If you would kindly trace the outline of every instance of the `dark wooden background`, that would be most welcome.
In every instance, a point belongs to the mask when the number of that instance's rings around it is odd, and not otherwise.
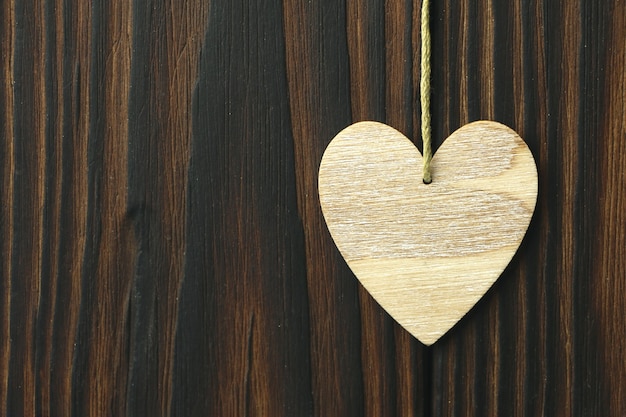
[[[325,146],[338,131],[354,121],[371,119],[388,122],[419,144],[419,1],[391,0],[187,0],[183,1],[143,0],[0,0],[1,59],[0,116],[0,403],[3,416],[622,416],[626,414],[626,9],[625,0],[450,0],[432,1],[434,147],[463,123],[483,118],[507,123],[525,138],[537,161],[540,178],[537,210],[522,247],[496,285],[462,321],[430,349],[424,347],[394,323],[360,287],[334,247],[321,216],[316,191],[317,168]]]

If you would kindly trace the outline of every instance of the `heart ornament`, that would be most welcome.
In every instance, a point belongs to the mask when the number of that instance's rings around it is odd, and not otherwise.
[[[432,184],[422,182],[422,156],[413,143],[398,131],[382,123],[368,121],[354,124],[340,131],[325,150],[319,169],[319,195],[322,211],[332,238],[352,271],[377,302],[402,326],[427,346],[434,343],[463,317],[494,283],[509,263],[524,237],[536,204],[538,183],[536,165],[528,147],[515,131],[499,123],[488,121],[478,121],[463,126],[446,139],[431,161]]]

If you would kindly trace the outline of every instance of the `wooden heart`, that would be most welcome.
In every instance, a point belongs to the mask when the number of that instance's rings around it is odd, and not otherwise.
[[[340,252],[361,283],[385,310],[407,330],[426,345],[434,343],[468,312],[497,279],[513,257],[525,234],[535,207],[537,194],[537,169],[530,150],[516,132],[498,122],[478,121],[462,126],[443,143],[432,159],[432,184],[422,182],[422,155],[403,134],[384,124],[376,122],[359,122],[344,129],[331,142],[323,155],[319,171],[319,194],[322,210],[329,230]]]

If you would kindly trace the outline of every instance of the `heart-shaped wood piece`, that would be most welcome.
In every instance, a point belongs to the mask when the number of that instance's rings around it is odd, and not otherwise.
[[[422,156],[410,140],[395,129],[379,122],[359,122],[344,129],[331,142],[323,155],[319,172],[319,194],[322,210],[329,230],[340,252],[361,283],[385,310],[407,330],[426,345],[434,343],[463,317],[485,293],[505,269],[522,241],[534,210],[537,196],[537,170],[532,154],[518,134],[502,124],[489,121],[477,121],[461,127],[442,144],[431,162],[432,184],[422,182]]]

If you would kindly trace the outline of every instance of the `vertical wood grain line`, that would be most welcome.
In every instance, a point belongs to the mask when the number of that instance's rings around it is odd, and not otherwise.
[[[11,290],[10,339],[12,343],[9,370],[7,414],[30,415],[35,414],[36,378],[35,370],[36,350],[33,335],[36,327],[37,307],[40,295],[43,221],[43,180],[45,169],[45,135],[46,117],[44,52],[45,48],[45,24],[36,25],[31,22],[44,22],[44,2],[33,1],[15,4],[15,13],[14,86],[14,114],[15,118],[13,134],[14,164],[12,193],[17,197],[13,199],[12,220],[14,227],[11,261]]]
[[[413,71],[415,54],[412,34],[415,26],[420,27],[413,20],[413,0],[385,0],[384,4],[385,70],[386,85],[384,102],[386,123],[403,133],[416,143],[420,142],[414,137],[413,128],[413,112],[416,107],[413,80]]]
[[[172,4],[166,16],[169,75],[168,96],[170,101],[166,118],[168,122],[166,137],[170,139],[164,142],[166,148],[162,150],[161,155],[165,156],[164,166],[166,175],[165,180],[164,200],[166,204],[164,208],[164,229],[165,247],[162,252],[166,255],[170,253],[173,259],[168,269],[163,271],[167,280],[161,300],[168,300],[162,303],[160,316],[168,318],[161,345],[165,347],[160,366],[162,384],[160,409],[167,415],[171,413],[173,387],[172,383],[176,329],[178,322],[178,300],[184,274],[184,259],[186,251],[186,233],[187,187],[192,129],[192,99],[193,89],[197,81],[201,43],[207,27],[209,2],[205,1],[184,2],[182,9]]]
[[[131,23],[132,15],[130,4],[97,2],[91,5],[90,76],[88,87],[89,125],[87,151],[88,170],[86,243],[82,260],[81,299],[77,337],[78,341],[89,340],[88,344],[77,344],[73,364],[73,414],[106,415],[124,415],[126,410],[126,389],[128,369],[128,316],[130,288],[136,253],[131,226],[126,216],[128,118],[128,103],[130,80]]]
[[[517,100],[513,103],[514,109],[514,128],[523,139],[525,136],[525,125],[524,120],[526,116],[526,107],[525,109],[527,85],[525,85],[526,79],[526,74],[530,71],[527,64],[524,60],[526,54],[524,40],[528,35],[528,28],[524,25],[529,23],[525,16],[525,10],[528,6],[520,0],[515,0],[512,5],[512,41],[513,51],[520,51],[511,57],[512,63],[513,96],[522,98],[521,100]],[[497,42],[494,37],[493,42]]]
[[[558,243],[559,251],[558,256],[557,273],[560,278],[557,284],[560,298],[558,316],[558,339],[561,358],[558,371],[564,373],[564,383],[561,387],[558,415],[568,416],[573,414],[575,401],[573,389],[576,369],[574,365],[574,338],[575,324],[573,320],[574,307],[573,303],[574,283],[572,279],[577,271],[574,270],[577,247],[580,243],[577,239],[578,217],[575,211],[579,178],[577,178],[579,165],[576,138],[578,138],[579,102],[576,95],[579,78],[580,57],[578,53],[580,44],[580,6],[578,2],[563,3],[562,18],[562,54],[559,58],[561,69],[560,74],[563,93],[559,99],[558,115],[560,122],[557,128],[557,134],[562,145],[560,159],[562,170],[558,181],[561,186],[560,212],[561,238]]]
[[[138,253],[132,284],[130,325],[130,362],[127,413],[131,415],[153,415],[161,411],[168,416],[171,412],[174,357],[179,305],[179,292],[183,281],[186,246],[186,219],[190,147],[192,132],[192,97],[198,74],[200,48],[206,28],[208,3],[193,1],[176,5],[163,1],[133,1],[133,29],[128,126],[129,131],[128,188],[128,215],[133,227]]]
[[[298,208],[304,227],[307,264],[307,286],[310,310],[311,364],[313,396],[315,416],[336,415],[363,416],[363,384],[360,373],[360,358],[356,353],[360,339],[357,288],[355,281],[334,247],[322,218],[318,200],[317,183],[318,165],[325,147],[334,135],[350,123],[350,93],[347,40],[345,32],[346,12],[341,3],[317,4],[288,0],[283,2],[283,10],[289,96],[294,144]],[[344,328],[349,322],[350,332]]]
[[[574,414],[582,415],[587,414],[608,415],[607,397],[601,400],[598,392],[605,383],[603,372],[597,352],[603,350],[599,329],[593,317],[600,314],[593,303],[594,290],[597,286],[587,277],[594,276],[594,259],[592,246],[599,237],[598,226],[601,213],[599,200],[603,181],[600,177],[602,163],[598,159],[602,149],[600,133],[605,109],[605,95],[604,82],[610,76],[601,77],[604,71],[605,57],[609,51],[604,41],[610,37],[611,13],[604,3],[593,2],[580,2],[580,41],[578,45],[579,62],[578,79],[578,150],[578,174],[575,213],[578,238],[577,242],[588,242],[592,244],[577,245],[577,254],[575,258],[573,284],[574,311],[572,315],[574,356],[573,363],[587,363],[590,365],[579,367],[574,374],[572,393]]]
[[[2,122],[0,161],[2,172],[0,191],[0,233],[2,237],[0,245],[2,256],[0,256],[0,298],[0,403],[5,413],[8,400],[8,389],[11,346],[10,330],[11,316],[11,285],[12,267],[11,262],[13,250],[13,198],[14,146],[12,138],[14,131],[14,58],[13,53],[15,46],[15,12],[13,0],[3,0],[0,10],[0,19],[3,23],[0,38],[0,54],[3,58],[0,64],[3,85],[0,89],[0,115]]]
[[[535,217],[534,221],[538,239],[545,247],[537,249],[536,261],[525,278],[528,282],[536,284],[529,286],[528,296],[529,304],[532,302],[536,307],[530,310],[534,328],[529,326],[525,333],[533,360],[528,361],[534,363],[527,387],[534,386],[536,394],[532,397],[530,389],[525,393],[526,409],[532,415],[539,415],[546,412],[547,380],[547,346],[546,341],[548,301],[546,287],[548,259],[553,255],[547,247],[551,241],[550,234],[549,214],[550,189],[548,185],[550,146],[547,140],[541,140],[548,135],[547,109],[548,105],[547,94],[541,94],[547,90],[547,70],[545,38],[546,38],[544,8],[539,0],[528,6],[526,26],[537,29],[529,32],[525,38],[524,61],[533,64],[526,76],[528,83],[524,98],[526,113],[524,119],[526,140],[530,143],[534,136],[535,147],[531,147],[538,167],[539,177],[538,198],[536,211],[545,214]],[[531,277],[536,277],[536,281],[532,281]]]
[[[411,123],[413,127],[410,138],[419,150],[423,150],[421,138],[417,138],[414,132],[421,132],[421,106],[418,100],[420,96],[421,67],[420,63],[421,51],[421,0],[411,0],[410,17],[411,15],[410,36],[410,53],[411,67],[410,71],[411,81]],[[436,6],[431,2],[431,68],[435,68],[435,57],[438,53],[436,46],[436,37],[433,31],[433,18],[436,14],[433,9]],[[434,111],[436,108],[436,100],[433,104],[434,97],[431,97],[431,145],[433,149],[433,154],[436,149],[435,124],[435,118]],[[433,85],[438,78],[436,74],[431,74],[431,91],[435,91]]]
[[[517,414],[523,413],[523,396],[517,395],[526,391],[524,376],[526,376],[526,344],[520,336],[524,333],[527,322],[525,300],[525,295],[528,285],[524,272],[526,266],[529,249],[524,248],[524,241],[516,256],[501,278],[501,286],[496,296],[495,309],[496,321],[492,324],[496,330],[495,349],[497,353],[492,361],[494,378],[488,381],[490,396],[495,406],[489,410],[497,415],[501,414],[514,405],[513,412]],[[522,38],[524,34],[522,6],[517,2],[504,3],[490,0],[487,19],[492,33],[490,58],[485,70],[490,72],[490,87],[492,91],[488,105],[487,117],[502,121],[517,131],[531,145],[533,139],[525,137],[523,120],[525,115],[526,105],[523,88],[525,74],[523,65],[525,54]],[[528,231],[525,241],[534,241]],[[506,390],[500,389],[503,384],[508,385]],[[515,362],[510,358],[518,358]],[[515,341],[512,347],[510,341]]]
[[[385,22],[383,5],[379,2],[375,2],[364,0],[348,0],[346,4],[346,12],[348,17],[346,21],[346,28],[348,52],[350,63],[350,99],[352,110],[352,121],[371,120],[381,120],[384,116],[384,110],[385,100],[383,88],[385,84],[384,45]]]
[[[605,389],[598,401],[607,401],[608,415],[626,415],[626,370],[624,338],[626,327],[623,315],[626,310],[626,243],[626,184],[624,177],[626,171],[626,95],[626,42],[624,42],[624,31],[626,27],[626,7],[614,7],[604,12],[609,16],[607,42],[603,44],[606,54],[602,63],[607,75],[604,80],[602,104],[606,111],[600,113],[602,129],[598,133],[600,161],[606,162],[599,167],[601,181],[598,200],[600,204],[597,231],[599,235],[593,255],[594,263],[594,275],[601,279],[592,281],[591,286],[594,296],[595,309],[599,312],[598,322],[603,323],[601,335],[605,347],[601,355],[603,382],[601,389]]]
[[[41,265],[41,295],[37,308],[37,318],[34,336],[36,351],[35,372],[37,376],[35,398],[35,411],[37,415],[51,415],[51,383],[52,351],[49,347],[53,346],[54,318],[58,280],[60,231],[60,216],[63,150],[61,140],[63,133],[63,108],[61,104],[63,95],[62,57],[63,49],[63,13],[54,14],[57,7],[62,11],[62,5],[49,2],[44,7],[45,49],[42,54],[45,61],[45,95],[46,109],[45,144],[44,149],[46,161],[44,175],[40,180],[44,186],[43,199],[42,248]]]
[[[60,176],[61,188],[59,192],[59,234],[58,252],[54,255],[58,260],[58,269],[52,272],[56,274],[55,305],[50,363],[50,411],[52,415],[71,415],[74,388],[72,378],[75,347],[80,344],[76,334],[80,307],[82,263],[87,239],[86,232],[88,195],[87,190],[88,159],[87,154],[90,108],[89,104],[90,64],[89,47],[91,43],[91,9],[89,3],[80,2],[75,6],[61,0],[54,11],[63,12],[62,29],[58,27],[58,33],[73,32],[75,36],[56,36],[63,49],[58,56],[62,60],[60,73],[63,90],[62,97],[58,98],[60,107],[62,134],[58,139],[56,152],[61,154],[63,171],[55,173]]]
[[[479,119],[494,120],[495,116],[495,103],[497,95],[496,91],[495,72],[497,70],[494,57],[496,45],[494,26],[495,17],[493,7],[493,0],[485,0],[477,3],[478,15],[476,32],[477,40],[470,37],[470,42],[474,42],[478,41],[479,69],[480,111]]]
[[[453,43],[455,39],[452,34],[452,21],[450,13],[452,7],[451,0],[444,0],[440,3],[435,1],[431,7],[438,9],[430,12],[432,16],[441,16],[437,19],[431,19],[432,45],[431,64],[433,68],[441,69],[433,72],[431,83],[434,92],[437,96],[437,85],[440,85],[441,96],[448,98],[448,103],[438,101],[436,97],[433,98],[431,107],[433,131],[433,149],[436,149],[434,144],[438,143],[456,129],[456,122],[452,123],[451,103],[458,99],[458,89],[451,85],[452,79],[458,71],[450,65],[455,62],[452,58],[455,47]],[[439,30],[432,26],[439,21]],[[417,36],[413,35],[413,41],[415,45]],[[414,70],[414,84],[416,79]],[[439,136],[435,133],[439,131]],[[416,10],[414,6],[414,15]]]
[[[472,5],[467,2],[463,1],[458,4],[459,14],[458,29],[459,38],[457,42],[457,47],[452,49],[458,56],[458,67],[453,66],[447,69],[448,73],[453,77],[457,77],[456,81],[459,87],[459,100],[457,104],[460,117],[458,123],[453,129],[454,130],[470,121],[470,88],[469,83],[471,74],[468,70],[469,61],[471,57],[469,51],[469,45],[472,45],[475,39],[469,39],[469,29],[475,27],[475,23],[470,20],[470,8]],[[455,106],[451,101],[450,106]]]

